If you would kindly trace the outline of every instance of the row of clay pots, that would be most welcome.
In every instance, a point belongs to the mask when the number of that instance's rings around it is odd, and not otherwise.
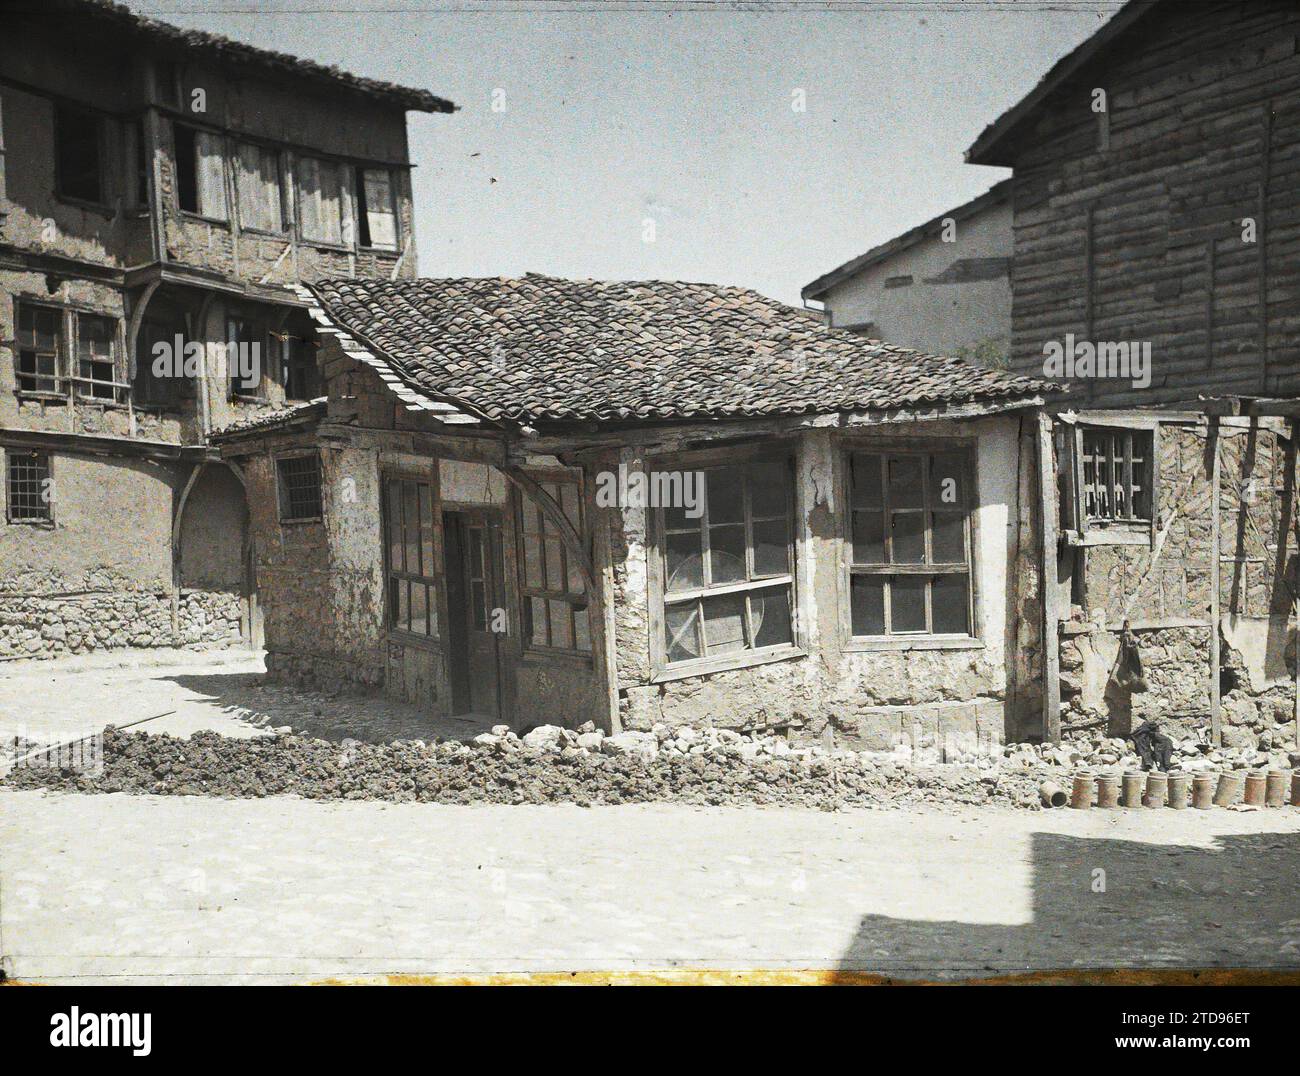
[[[1291,805],[1300,807],[1300,771],[1271,770],[1254,772],[1226,771],[1217,775],[1211,773],[1163,772],[1111,774],[1078,773],[1074,777],[1068,805],[1079,810],[1095,806],[1105,809],[1142,807],[1184,809],[1189,805],[1198,809],[1242,803],[1262,807],[1286,806],[1289,783]],[[1065,794],[1053,785],[1050,796],[1044,785],[1043,800],[1044,806],[1063,806]]]

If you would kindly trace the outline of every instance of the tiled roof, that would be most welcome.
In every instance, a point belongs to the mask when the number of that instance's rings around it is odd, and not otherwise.
[[[414,111],[449,113],[457,109],[454,104],[427,91],[358,76],[335,67],[270,50],[255,47],[214,33],[183,29],[134,13],[126,5],[107,0],[47,0],[45,7],[33,5],[34,10],[54,16],[88,16],[107,21],[159,47],[209,55],[218,62],[247,64],[289,75],[315,79]]]
[[[339,279],[309,284],[328,321],[382,358],[405,384],[493,421],[652,420],[881,410],[1032,396],[1051,389],[1045,382],[993,372],[956,358],[940,358],[825,327],[818,314],[786,305],[745,288],[667,281],[610,282],[560,279],[533,274],[520,278],[467,278],[384,281]]]
[[[210,434],[210,439],[216,441],[241,435],[266,432],[324,416],[327,408],[327,398],[320,397],[311,401],[287,406],[239,418]]]

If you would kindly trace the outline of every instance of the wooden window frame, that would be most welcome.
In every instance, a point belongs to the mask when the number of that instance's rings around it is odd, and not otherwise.
[[[296,236],[300,243],[313,248],[343,252],[352,252],[359,249],[359,229],[355,220],[359,205],[354,187],[358,166],[345,159],[322,154],[302,153],[294,156],[291,183],[294,206],[294,226]],[[338,186],[340,239],[336,241],[310,236],[304,229],[303,201],[299,170],[303,161],[313,161],[319,166],[328,166],[337,170]]]
[[[559,656],[590,663],[594,650],[594,630],[591,620],[593,604],[584,579],[578,591],[568,588],[571,571],[569,550],[558,533],[546,530],[549,524],[543,519],[540,531],[529,525],[528,517],[537,520],[539,509],[535,502],[513,486],[516,553],[516,567],[521,649],[523,655]],[[565,471],[530,471],[530,475],[545,491],[547,486],[572,486],[575,491],[578,520],[569,520],[582,541],[587,541],[586,485],[583,476]],[[562,602],[568,607],[569,635],[574,645],[566,647],[554,645],[551,624],[551,602]],[[532,600],[535,598],[546,603],[547,628],[545,644],[533,642]],[[528,583],[527,546],[529,539],[537,540],[543,586]],[[559,554],[559,574],[564,585],[561,589],[548,587],[547,546],[554,542]],[[588,623],[586,648],[577,647],[576,615],[579,610],[586,611]],[[563,512],[562,494],[557,503]]]
[[[1065,450],[1059,463],[1058,479],[1063,485],[1061,530],[1068,545],[1077,546],[1110,545],[1154,545],[1159,524],[1160,468],[1160,420],[1154,416],[1111,416],[1091,414],[1077,422],[1057,425],[1064,433],[1059,446]],[[1148,516],[1112,517],[1089,515],[1086,500],[1084,434],[1097,432],[1129,438],[1140,435],[1150,437],[1148,458],[1144,463],[1144,475],[1148,490]],[[1132,450],[1125,454],[1125,469],[1131,470]],[[1133,486],[1131,473],[1125,480],[1131,501]]]
[[[8,525],[53,529],[56,524],[56,497],[47,502],[47,515],[39,517],[15,517],[12,490],[12,473],[10,469],[13,459],[20,457],[31,457],[44,459],[45,479],[53,483],[54,477],[54,455],[47,451],[6,447],[0,455],[3,455],[4,479],[5,520]]]
[[[986,646],[981,636],[979,570],[979,530],[978,441],[974,438],[846,439],[836,457],[841,474],[838,484],[842,514],[840,579],[843,590],[840,603],[841,649],[846,652],[866,652],[910,650],[979,650]],[[922,532],[926,562],[859,564],[854,561],[853,502],[853,458],[856,454],[881,456],[883,535],[885,555],[890,555],[888,483],[888,457],[907,456],[922,459],[921,513],[928,515],[932,510],[928,494],[932,458],[945,455],[962,457],[962,475],[967,489],[963,518],[964,562],[929,563],[933,527],[927,519]],[[933,633],[932,604],[928,594],[925,603],[927,630],[920,632],[888,632],[882,635],[854,635],[852,617],[852,582],[854,575],[883,577],[887,580],[903,576],[929,577],[961,574],[967,576],[967,633]],[[889,628],[889,595],[887,591],[885,617]]]
[[[111,201],[110,182],[113,171],[110,162],[108,116],[104,113],[85,106],[55,101],[53,121],[54,137],[53,143],[55,180],[54,192],[59,201],[68,204],[89,207],[102,212],[111,212]],[[61,160],[61,140],[66,136],[61,129],[63,122],[59,113],[76,113],[93,121],[96,131],[96,165],[98,173],[98,198],[89,198],[67,192],[65,188],[66,178]]]
[[[119,314],[62,303],[52,303],[20,294],[14,297],[13,314],[15,339],[13,347],[15,394],[18,398],[67,403],[74,402],[114,408],[129,407],[131,386],[126,379],[126,352],[123,321]],[[20,322],[24,308],[53,312],[58,318],[58,333],[54,353],[55,367],[55,389],[35,389],[22,387],[20,379],[37,375],[20,374],[19,365],[24,348],[19,342]],[[98,319],[109,324],[112,377],[108,379],[83,376],[81,365],[80,344],[82,318]],[[95,385],[110,387],[112,396],[95,396],[92,391]],[[85,384],[92,387],[90,393],[84,389]]]
[[[285,150],[282,146],[252,139],[242,138],[234,142],[233,165],[234,188],[238,205],[234,216],[238,223],[239,230],[244,233],[284,239],[291,234],[292,223],[286,198],[286,171]],[[245,222],[245,209],[240,189],[240,178],[243,172],[242,149],[246,146],[255,148],[261,153],[273,155],[275,162],[276,184],[279,212],[279,227],[274,229],[263,227],[258,224]]]
[[[384,592],[383,605],[384,629],[387,637],[398,641],[436,647],[441,645],[445,608],[441,503],[436,496],[436,480],[428,474],[417,474],[406,471],[385,469],[380,471],[381,525],[381,540],[383,547]],[[429,498],[430,520],[428,543],[431,573],[410,573],[405,563],[399,570],[392,564],[392,516],[390,487],[394,484],[409,483],[424,487]],[[396,625],[393,598],[393,583],[408,585],[408,623],[410,606],[409,587],[417,584],[426,588],[426,622],[435,630],[421,634]],[[423,527],[418,525],[416,541],[418,549],[425,549]],[[403,548],[406,529],[403,524]]]
[[[401,218],[398,171],[387,165],[376,166],[359,163],[352,168],[354,205],[354,229],[356,237],[356,250],[361,251],[394,254],[401,254],[404,238]],[[385,172],[388,178],[389,208],[393,218],[394,239],[392,247],[376,245],[370,235],[365,187],[365,172]],[[367,236],[370,241],[363,242],[362,235]]]
[[[126,404],[131,387],[125,376],[123,356],[125,352],[122,319],[113,315],[90,311],[70,310],[70,331],[68,338],[70,350],[68,380],[78,401],[105,405]],[[95,360],[84,360],[80,354],[82,318],[91,318],[109,323],[110,363],[113,376],[107,380],[86,375],[82,368],[83,360],[94,364]],[[108,397],[95,395],[94,388],[107,385],[112,394]]]
[[[67,401],[67,381],[68,320],[66,309],[60,305],[30,300],[22,296],[15,296],[13,307],[14,343],[13,358],[16,396],[23,398]],[[50,380],[50,375],[23,373],[20,368],[22,350],[37,350],[38,363],[41,354],[49,354],[35,349],[26,349],[20,340],[22,312],[25,308],[50,312],[57,317],[57,333],[53,354],[54,362],[53,389],[23,387],[22,382],[24,378],[35,378],[39,380]]]
[[[803,502],[797,478],[798,448],[794,442],[781,442],[774,446],[750,447],[646,458],[645,471],[699,471],[761,463],[781,462],[789,468],[788,531],[789,572],[715,586],[708,586],[667,594],[667,539],[663,508],[646,507],[648,538],[648,593],[650,632],[651,683],[660,683],[799,658],[807,655],[802,624],[799,577],[801,537],[803,533]],[[666,607],[730,593],[748,594],[778,587],[788,588],[791,629],[790,642],[670,662],[666,642]],[[754,551],[749,485],[747,481],[742,495],[746,545],[746,574],[751,574]],[[701,522],[704,579],[709,571],[707,492]],[[747,638],[751,633],[749,601],[744,612]]]
[[[175,195],[177,212],[185,219],[199,221],[225,228],[231,227],[234,219],[230,192],[233,180],[237,185],[237,176],[234,171],[238,166],[238,161],[232,162],[230,152],[230,139],[223,131],[198,123],[178,119],[173,121],[172,137],[173,167],[175,171]],[[203,211],[207,208],[203,203],[203,190],[199,151],[199,135],[216,139],[220,144],[220,155],[222,178],[222,217]],[[180,156],[177,132],[183,128],[194,135],[192,168],[194,173],[196,209],[192,210],[182,207],[180,197]]]

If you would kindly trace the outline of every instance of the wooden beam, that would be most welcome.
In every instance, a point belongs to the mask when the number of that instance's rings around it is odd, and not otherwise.
[[[519,467],[508,465],[498,465],[498,470],[531,501],[536,504],[550,523],[557,529],[570,557],[575,560],[583,576],[592,604],[600,605],[601,588],[594,571],[589,551],[558,503],[530,476]]]
[[[1043,737],[1046,742],[1058,743],[1061,736],[1060,703],[1059,623],[1061,619],[1059,609],[1058,563],[1058,514],[1056,492],[1056,471],[1054,466],[1053,425],[1051,416],[1039,413],[1038,418],[1038,451],[1042,549],[1041,560],[1043,622]]]
[[[1211,451],[1211,511],[1210,588],[1209,618],[1211,627],[1209,661],[1210,683],[1210,718],[1212,743],[1218,747],[1221,743],[1220,652],[1220,557],[1221,553],[1220,532],[1220,513],[1221,481],[1219,422],[1215,419],[1211,424],[1208,435],[1208,445]]]

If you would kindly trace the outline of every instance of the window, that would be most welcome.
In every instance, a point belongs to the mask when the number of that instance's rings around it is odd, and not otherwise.
[[[1150,523],[1152,508],[1151,500],[1153,448],[1153,433],[1149,430],[1085,428],[1080,430],[1079,448],[1080,458],[1080,490],[1084,519],[1091,523],[1130,522]]]
[[[521,554],[521,588],[524,637],[526,646],[585,652],[591,651],[590,628],[585,580],[578,566],[573,563],[557,529],[533,501],[520,495],[518,513]],[[558,505],[579,535],[584,534],[579,485],[574,481],[553,481],[539,483]]]
[[[178,124],[174,128],[177,193],[179,208],[183,211],[223,222],[228,219],[225,183],[223,142],[221,136]]]
[[[296,167],[300,234],[304,240],[350,246],[353,242],[350,195],[345,182],[346,168],[338,163],[307,157],[298,158]]]
[[[60,104],[56,109],[55,126],[55,151],[56,185],[59,194],[64,197],[102,204],[106,199],[103,171],[103,122],[101,117],[91,112]]]
[[[79,396],[112,401],[122,401],[125,385],[117,380],[117,320],[78,312],[75,316],[76,324],[77,392]]]
[[[971,583],[969,521],[971,503],[969,455],[964,452],[905,452],[879,453],[857,452],[850,455],[850,600],[851,634],[856,637],[971,634]]]
[[[239,202],[240,222],[245,229],[279,233],[283,230],[282,199],[279,154],[276,150],[249,143],[242,143],[238,151],[237,186]]]
[[[432,492],[428,483],[407,479],[391,478],[386,485],[386,542],[388,553],[388,622],[392,630],[428,637],[437,637],[437,592]],[[476,578],[482,579],[481,545]],[[476,617],[485,600],[481,596],[475,605]]]
[[[262,388],[263,356],[267,353],[268,333],[264,326],[252,318],[236,316],[227,319],[227,349],[226,353],[227,373],[231,396],[258,398]]]
[[[9,451],[7,455],[6,482],[7,519],[10,523],[53,522],[52,487],[49,457],[46,453]]]
[[[157,321],[145,320],[141,326],[137,339],[135,367],[132,383],[132,398],[137,405],[167,408],[176,406],[180,395],[192,386],[173,362],[169,362],[163,373],[155,372],[156,348],[161,343],[167,346],[168,354],[180,362],[184,362],[184,353],[176,355],[178,337],[183,343],[185,336],[184,324],[180,321],[172,325]]]
[[[314,341],[294,334],[285,334],[280,337],[282,368],[282,382],[287,399],[305,401],[316,398],[319,394],[319,380]]]
[[[659,509],[664,554],[663,639],[665,657],[669,665],[749,651],[759,651],[792,647],[793,527],[790,462],[779,459],[703,469],[704,496],[697,519],[682,506]]]
[[[19,392],[57,394],[61,392],[60,357],[63,350],[63,313],[61,309],[20,303],[17,314],[17,362],[16,379]]]
[[[279,501],[279,515],[281,523],[314,521],[322,519],[321,474],[319,458],[315,453],[308,455],[287,456],[276,459]]]
[[[356,186],[359,206],[359,241],[361,246],[389,250],[397,250],[397,229],[390,171],[379,169],[358,169]]]

